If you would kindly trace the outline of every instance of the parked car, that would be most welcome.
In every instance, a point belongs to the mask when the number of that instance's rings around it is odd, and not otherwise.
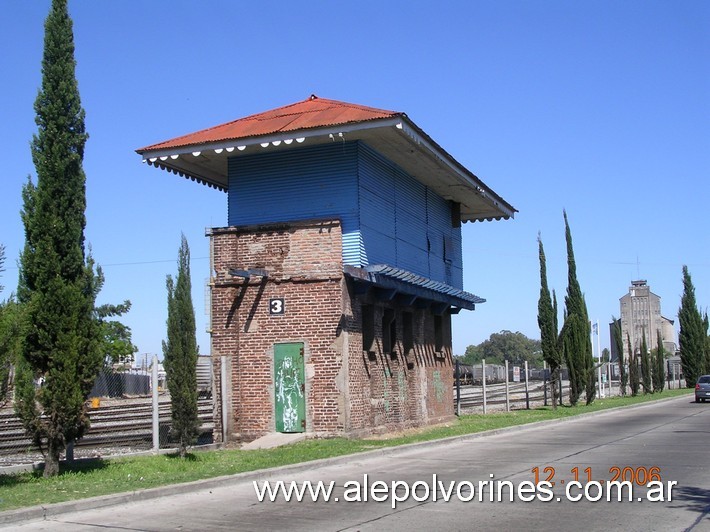
[[[710,375],[703,375],[698,378],[695,388],[695,402],[705,401],[706,399],[710,399]]]

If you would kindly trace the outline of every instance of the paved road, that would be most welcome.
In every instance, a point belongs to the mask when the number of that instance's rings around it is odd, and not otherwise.
[[[173,496],[60,515],[48,520],[13,525],[14,530],[146,530],[459,530],[539,530],[710,531],[710,404],[695,404],[685,397],[648,406],[607,413],[542,427],[522,428],[512,432],[431,445],[385,455],[352,458],[346,463],[323,466],[297,473],[264,474],[259,480],[337,481],[333,494],[341,502],[258,502],[251,480]],[[663,483],[675,481],[670,502],[637,501],[647,490],[638,487],[631,502],[570,502],[564,495],[576,468],[581,481],[586,479],[585,469],[590,468],[593,481],[607,481],[614,468],[631,468],[637,476],[656,467]],[[473,482],[474,498],[471,502],[431,500],[400,502],[394,510],[390,502],[343,502],[348,487],[353,498],[352,481],[381,481],[432,482],[434,473],[446,488],[452,480]],[[545,468],[555,468],[554,497],[549,501],[488,502],[489,490],[483,489],[483,502],[478,502],[478,482],[488,480],[509,481],[515,486],[534,479],[533,467],[539,467],[540,477],[546,477]],[[465,484],[460,492],[464,498],[472,495]],[[582,494],[581,488],[571,494]]]

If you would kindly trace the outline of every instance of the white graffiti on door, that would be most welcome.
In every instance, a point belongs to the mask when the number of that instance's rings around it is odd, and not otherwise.
[[[277,370],[276,377],[276,396],[283,406],[282,419],[284,431],[290,431],[297,428],[298,416],[298,398],[303,397],[303,393],[296,368],[291,357],[285,357],[282,361],[280,366]]]

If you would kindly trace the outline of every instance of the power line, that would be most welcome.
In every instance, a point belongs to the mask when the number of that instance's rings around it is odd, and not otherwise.
[[[148,261],[128,262],[116,263],[104,264],[97,264],[102,267],[113,266],[120,266],[139,265],[176,262],[176,259],[163,259],[159,260]],[[204,260],[210,258],[207,256],[202,257],[191,257],[191,261],[198,260]]]
[[[108,267],[121,266],[142,265],[164,263],[169,263],[176,262],[176,259],[160,259],[162,260],[143,261],[102,264],[97,262],[97,266],[99,266],[103,268]],[[201,257],[191,257],[191,261],[204,260],[209,259],[208,255]],[[17,266],[7,267],[7,270],[16,270],[19,268]]]

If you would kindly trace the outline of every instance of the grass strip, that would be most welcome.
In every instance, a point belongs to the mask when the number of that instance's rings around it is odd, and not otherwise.
[[[615,397],[595,400],[591,405],[563,406],[554,410],[550,407],[497,413],[464,415],[450,424],[404,432],[393,436],[368,438],[360,440],[341,438],[308,440],[275,449],[247,451],[224,449],[213,451],[194,451],[184,460],[172,455],[132,456],[61,465],[60,475],[46,480],[39,471],[0,475],[0,511],[38,505],[42,505],[199,480],[355,453],[370,450],[475,433],[541,421],[564,418],[581,414],[690,394],[693,390],[681,389],[634,397]]]

